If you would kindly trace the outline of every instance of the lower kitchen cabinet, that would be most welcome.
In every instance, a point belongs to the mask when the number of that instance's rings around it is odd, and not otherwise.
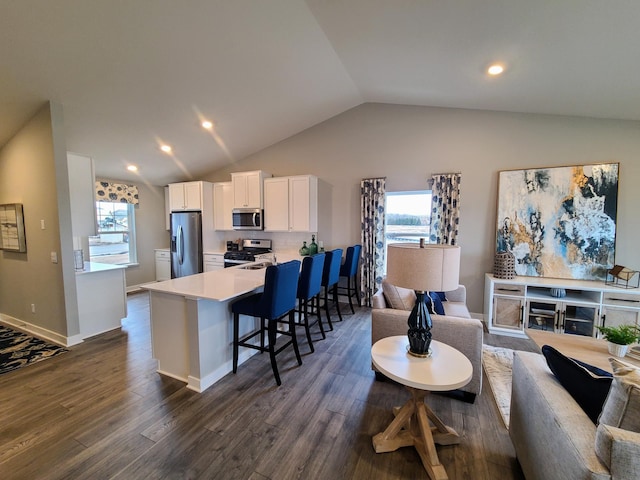
[[[171,264],[170,253],[169,249],[155,249],[155,261],[156,277],[156,281],[162,281],[171,279]]]
[[[224,268],[224,254],[220,253],[205,253],[203,256],[203,260],[204,272],[216,270]]]

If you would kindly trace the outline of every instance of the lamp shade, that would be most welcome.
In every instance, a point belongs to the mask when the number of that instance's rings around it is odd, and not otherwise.
[[[417,244],[402,244],[390,244],[387,249],[387,279],[389,283],[399,287],[412,289],[418,291],[448,291],[455,290],[459,283],[460,247],[449,245],[426,245],[422,248]]]

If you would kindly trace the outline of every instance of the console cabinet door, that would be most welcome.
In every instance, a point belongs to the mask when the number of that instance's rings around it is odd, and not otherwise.
[[[523,321],[524,299],[517,297],[510,297],[494,296],[493,301],[493,310],[492,323],[494,327],[516,330],[523,330]]]
[[[623,325],[640,325],[640,310],[631,308],[626,308],[614,306],[603,306],[601,314],[601,326],[613,327]]]

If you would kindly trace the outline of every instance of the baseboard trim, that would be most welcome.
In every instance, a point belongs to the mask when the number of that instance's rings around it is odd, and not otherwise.
[[[84,342],[80,334],[69,337],[62,335],[39,326],[35,325],[5,314],[0,314],[0,321],[8,325],[17,329],[33,335],[41,339],[66,347],[70,347]]]

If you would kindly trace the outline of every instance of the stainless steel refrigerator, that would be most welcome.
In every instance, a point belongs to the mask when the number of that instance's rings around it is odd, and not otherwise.
[[[201,212],[192,211],[194,212],[171,212],[171,278],[176,278],[204,272],[203,271],[202,232],[202,221]]]

